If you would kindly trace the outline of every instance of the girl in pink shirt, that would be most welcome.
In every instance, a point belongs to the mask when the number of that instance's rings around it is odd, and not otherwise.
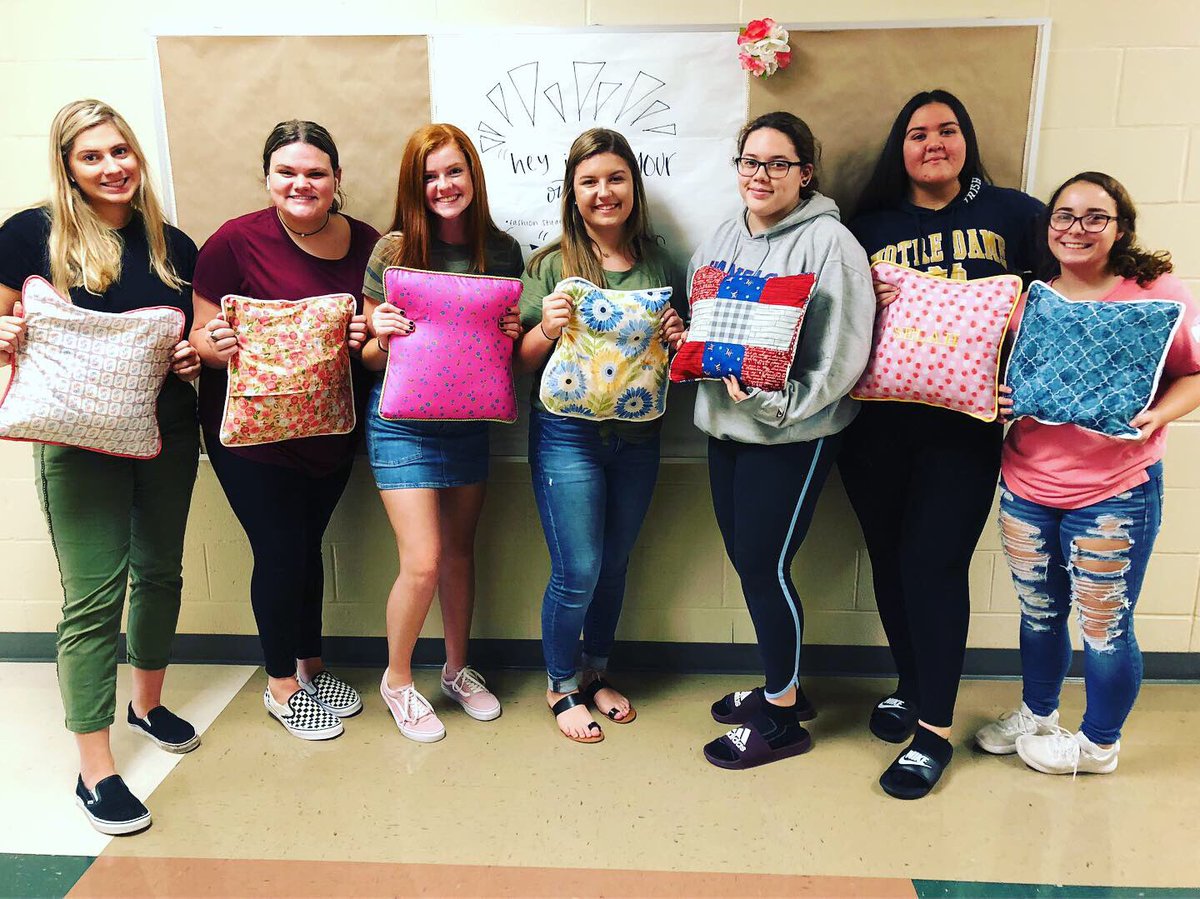
[[[1022,706],[979,730],[975,739],[982,749],[999,754],[1017,752],[1030,767],[1046,773],[1111,773],[1117,766],[1121,729],[1138,695],[1143,663],[1133,629],[1133,614],[1160,524],[1163,494],[1162,464],[1167,424],[1200,405],[1200,308],[1175,276],[1167,253],[1149,253],[1136,245],[1136,213],[1125,187],[1108,175],[1087,171],[1068,180],[1054,193],[1048,206],[1045,246],[1055,289],[1072,301],[1176,300],[1185,304],[1184,318],[1169,347],[1156,400],[1129,423],[1142,433],[1133,440],[1105,436],[1072,424],[1047,425],[1025,417],[1012,424],[1003,447],[1000,519],[1002,538],[1021,608],[1020,648],[1023,673]],[[1073,605],[1083,634],[1086,710],[1077,734],[1058,726],[1059,695],[1072,658],[1066,617]]]

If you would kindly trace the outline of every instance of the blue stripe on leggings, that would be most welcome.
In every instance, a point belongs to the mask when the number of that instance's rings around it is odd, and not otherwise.
[[[784,568],[787,548],[790,544],[800,512],[802,508],[823,448],[824,437],[818,439],[813,458],[789,526],[788,532],[782,547],[777,568],[777,575],[784,598],[792,614],[796,630],[796,648],[793,678],[785,689],[775,694],[767,692],[766,697],[773,699],[779,697],[794,685],[798,685],[798,680],[801,640],[801,630],[798,610],[787,588]]]

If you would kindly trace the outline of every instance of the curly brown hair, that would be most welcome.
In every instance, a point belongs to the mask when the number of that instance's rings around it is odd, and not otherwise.
[[[1122,232],[1110,251],[1108,267],[1111,272],[1125,278],[1133,278],[1142,288],[1162,275],[1174,270],[1168,251],[1148,251],[1138,245],[1135,231],[1136,221],[1136,209],[1126,188],[1112,176],[1094,171],[1085,171],[1077,174],[1063,182],[1053,193],[1046,207],[1039,235],[1039,254],[1041,258],[1041,278],[1046,279],[1059,275],[1060,265],[1050,252],[1047,237],[1049,218],[1055,208],[1059,196],[1072,184],[1085,182],[1098,186],[1114,200],[1117,213],[1117,226]]]

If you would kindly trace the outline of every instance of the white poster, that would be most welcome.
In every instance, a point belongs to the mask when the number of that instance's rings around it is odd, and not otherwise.
[[[686,262],[693,249],[740,206],[731,160],[748,105],[746,75],[739,69],[734,33],[699,33],[439,35],[431,39],[431,87],[434,121],[456,124],[470,136],[482,156],[493,219],[520,242],[525,255],[560,234],[561,196],[566,155],[575,136],[592,127],[609,127],[624,134],[638,159],[648,196],[652,225],[677,261]]]

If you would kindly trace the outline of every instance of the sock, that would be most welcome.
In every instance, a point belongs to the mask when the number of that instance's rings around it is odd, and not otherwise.
[[[798,720],[796,706],[778,706],[766,701],[759,714],[750,722],[759,732],[771,747],[776,749],[782,746],[797,742],[803,738],[806,732]]]

